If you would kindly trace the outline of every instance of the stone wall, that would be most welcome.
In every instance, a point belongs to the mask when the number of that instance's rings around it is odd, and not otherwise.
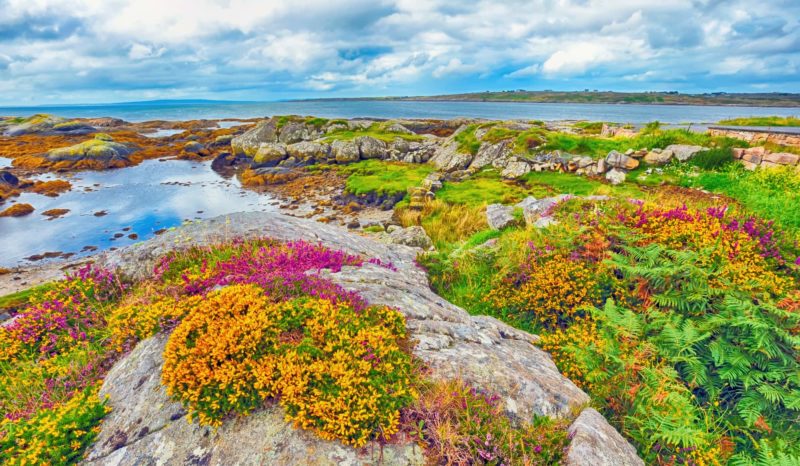
[[[729,137],[744,140],[751,144],[758,144],[773,143],[787,146],[800,147],[800,133],[794,133],[775,131],[765,131],[742,129],[736,129],[712,127],[708,130],[711,135]]]

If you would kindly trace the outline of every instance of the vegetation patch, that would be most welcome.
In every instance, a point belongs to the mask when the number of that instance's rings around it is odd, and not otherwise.
[[[419,399],[403,416],[410,433],[425,449],[430,464],[452,465],[473,464],[498,465],[548,465],[559,464],[569,443],[566,431],[569,422],[562,420],[552,420],[546,417],[538,417],[530,424],[523,427],[515,427],[505,415],[498,396],[472,388],[460,381],[430,383],[422,389]]]
[[[570,153],[599,157],[607,155],[612,149],[623,153],[629,149],[637,150],[643,148],[651,149],[656,148],[664,148],[672,144],[681,144],[698,145],[708,147],[746,147],[750,146],[744,141],[727,137],[713,136],[706,133],[697,133],[684,129],[674,129],[662,130],[657,123],[648,125],[633,137],[622,137],[606,138],[551,132],[547,134],[547,142],[541,148],[545,150],[560,150]]]
[[[399,138],[408,141],[423,141],[425,137],[415,134],[411,134],[404,132],[391,131],[390,124],[384,122],[372,123],[368,128],[359,128],[351,129],[347,128],[337,129],[331,132],[326,136],[325,141],[330,142],[336,140],[350,141],[363,136],[368,136],[385,142],[390,143]]]
[[[475,133],[479,126],[478,124],[470,124],[454,136],[454,139],[457,145],[457,151],[462,153],[476,155],[482,143],[477,137]]]
[[[788,465],[800,460],[798,433],[793,426],[800,409],[797,397],[800,392],[798,288],[800,257],[792,232],[777,231],[770,223],[723,206],[692,209],[680,203],[689,197],[658,198],[659,205],[622,201],[599,204],[577,200],[559,204],[555,212],[559,225],[546,229],[500,231],[491,253],[470,246],[483,241],[482,232],[460,249],[429,254],[423,261],[439,294],[475,313],[492,315],[541,336],[543,348],[551,354],[560,370],[589,393],[610,421],[632,441],[648,464],[751,464],[766,458],[783,458]]]
[[[435,170],[432,166],[425,164],[409,164],[398,162],[389,162],[370,159],[346,165],[338,166],[332,168],[340,174],[347,177],[346,184],[346,192],[356,195],[364,195],[372,193],[391,196],[406,193],[409,188],[419,186],[424,178]]]
[[[800,126],[800,118],[792,116],[787,117],[773,116],[766,116],[764,117],[752,117],[728,119],[719,121],[719,124],[723,125],[742,126],[763,126],[768,127],[772,126],[779,127],[795,127]]]

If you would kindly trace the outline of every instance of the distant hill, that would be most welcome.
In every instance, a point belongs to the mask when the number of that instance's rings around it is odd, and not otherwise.
[[[515,91],[491,91],[471,93],[425,96],[384,97],[343,99],[311,99],[315,100],[381,100],[404,101],[444,101],[558,103],[603,104],[649,104],[672,105],[707,105],[783,107],[800,107],[800,94],[788,93],[723,93],[683,94],[675,92],[622,92],[600,91],[536,91],[519,90]]]

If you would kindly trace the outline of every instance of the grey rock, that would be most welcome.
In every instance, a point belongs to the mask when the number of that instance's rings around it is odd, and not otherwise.
[[[605,178],[613,185],[617,185],[623,183],[626,179],[626,172],[617,168],[613,168],[606,173]]]
[[[646,154],[643,160],[647,163],[653,165],[663,165],[667,163],[671,160],[674,155],[672,151],[666,150],[658,150],[654,149]]]
[[[425,231],[421,226],[411,226],[406,228],[398,228],[390,232],[390,240],[392,244],[398,244],[428,250],[432,245],[432,241]]]
[[[627,442],[620,434],[609,425],[602,415],[592,408],[585,408],[573,422],[568,430],[573,437],[562,464],[566,466],[644,466],[644,462],[639,458],[634,447]]]
[[[455,140],[456,135],[465,130],[467,126],[462,126],[451,136],[440,145],[437,148],[430,161],[435,167],[445,172],[449,172],[466,169],[470,164],[474,157],[472,154],[459,152],[457,143]]]
[[[388,155],[388,151],[386,143],[372,137],[366,136],[363,136],[356,138],[355,142],[359,147],[362,159],[385,159]]]
[[[709,149],[701,146],[680,144],[674,144],[666,147],[663,151],[671,151],[676,159],[681,162],[687,161],[693,157],[698,153]]]
[[[272,166],[276,165],[287,157],[287,149],[285,145],[281,143],[262,143],[253,157],[254,166]]]
[[[513,215],[513,207],[500,204],[491,204],[486,207],[486,216],[489,227],[495,230],[501,230],[509,226],[515,222],[515,219]]]
[[[234,156],[243,156],[254,157],[262,143],[272,143],[277,142],[277,129],[276,120],[274,119],[262,120],[257,123],[255,127],[240,135],[235,137],[231,141],[231,148]]]
[[[514,179],[519,178],[525,175],[531,171],[531,167],[529,163],[521,160],[510,160],[502,171],[501,176],[508,179]]]
[[[507,141],[502,141],[495,144],[483,143],[469,166],[469,169],[476,171],[493,164],[494,161],[500,159],[508,157],[510,153]]]
[[[312,161],[322,161],[327,159],[330,153],[330,145],[316,142],[303,141],[297,143],[291,144],[286,147],[287,153],[291,156],[297,159],[305,162]]]
[[[355,142],[351,141],[335,140],[331,145],[331,152],[337,163],[349,163],[358,161],[360,158],[360,154],[358,146]]]
[[[370,128],[376,121],[360,119],[356,119],[354,120],[348,120],[346,124],[348,129],[353,130],[362,130]]]
[[[287,122],[280,130],[278,141],[285,144],[293,144],[310,138],[310,133],[308,128],[304,123],[298,122]]]
[[[549,217],[548,213],[556,204],[572,197],[568,195],[559,195],[559,196],[537,199],[531,196],[527,197],[515,206],[522,209],[525,222],[528,226],[541,227],[541,223],[537,226],[537,222],[540,218]]]
[[[183,150],[188,153],[198,153],[204,150],[204,146],[200,143],[195,141],[190,141],[185,144]]]
[[[606,158],[606,162],[610,167],[619,169],[630,170],[637,168],[639,165],[639,161],[634,158],[624,154],[622,154],[617,151],[611,150]]]
[[[389,144],[389,149],[399,154],[404,154],[408,153],[411,149],[411,145],[407,140],[400,138],[396,138]]]
[[[383,129],[387,132],[405,134],[411,135],[416,134],[401,124],[397,122],[393,122]]]
[[[539,229],[543,229],[553,225],[559,224],[557,220],[550,216],[544,216],[539,218],[533,223],[533,227]]]

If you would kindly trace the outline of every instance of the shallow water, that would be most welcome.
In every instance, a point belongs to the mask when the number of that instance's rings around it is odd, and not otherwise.
[[[787,116],[796,115],[800,109],[777,107],[695,106],[618,104],[564,104],[485,102],[423,102],[401,101],[295,101],[291,102],[204,102],[196,103],[174,102],[40,107],[0,107],[0,115],[23,116],[39,113],[49,113],[70,117],[114,117],[132,121],[249,118],[291,114],[336,118],[374,117],[379,118],[431,118],[442,119],[460,117],[499,119],[524,119],[555,120],[579,119],[628,123],[643,123],[656,120],[666,123],[712,123],[724,119],[737,117],[774,115]]]
[[[102,172],[79,172],[70,177],[61,177],[73,183],[73,190],[55,198],[29,193],[22,194],[16,201],[32,204],[36,209],[35,213],[19,218],[0,218],[0,265],[5,267],[29,264],[24,258],[50,251],[73,252],[79,257],[84,246],[94,246],[101,250],[127,245],[150,238],[157,230],[179,225],[186,220],[195,220],[241,211],[277,211],[277,201],[268,195],[243,190],[236,179],[224,179],[210,169],[210,162],[169,161],[148,160],[138,166]],[[49,220],[41,212],[55,208],[69,208],[71,212],[60,218]],[[92,214],[105,210],[108,215],[97,217]],[[127,238],[131,232],[139,235],[137,240]],[[38,179],[53,179],[53,175],[45,175]],[[116,233],[123,233],[123,237],[112,239]]]
[[[142,133],[143,136],[151,138],[162,138],[171,136],[179,134],[186,131],[182,129],[159,129],[155,131],[150,133]]]

